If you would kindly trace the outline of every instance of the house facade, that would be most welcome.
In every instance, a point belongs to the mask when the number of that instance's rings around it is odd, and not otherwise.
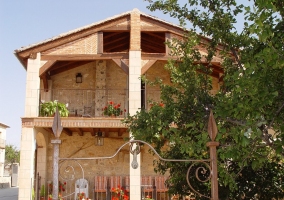
[[[101,198],[106,200],[108,191],[100,190],[95,191],[96,185],[96,177],[121,177],[115,186],[122,184],[128,187],[130,199],[141,199],[141,193],[144,189],[141,177],[156,177],[153,166],[153,156],[148,153],[148,147],[143,148],[138,156],[139,169],[133,169],[131,165],[133,158],[128,146],[123,147],[118,153],[117,151],[126,141],[130,134],[121,120],[128,114],[132,115],[142,108],[148,109],[148,100],[160,102],[160,93],[159,88],[145,86],[141,81],[140,76],[144,75],[151,80],[159,77],[170,84],[170,74],[163,68],[170,56],[170,50],[165,43],[173,38],[183,37],[184,29],[180,27],[146,14],[136,9],[69,32],[33,45],[17,49],[14,53],[26,70],[26,91],[25,114],[22,118],[21,152],[19,182],[19,200],[31,199],[32,189],[38,180],[36,175],[40,175],[40,185],[45,185],[46,193],[50,193],[53,177],[53,164],[54,146],[51,141],[55,139],[53,128],[54,117],[43,117],[39,115],[41,106],[44,102],[55,101],[68,105],[69,117],[61,117],[61,122],[63,129],[60,137],[59,158],[71,158],[67,161],[63,159],[59,161],[59,176],[61,183],[68,179],[74,182],[65,184],[64,193],[74,193],[76,180],[83,177],[88,180],[88,196],[92,199],[96,196],[95,192],[104,193]],[[214,60],[216,65],[212,72],[214,90],[219,90],[219,78],[222,73],[220,66],[221,59]],[[121,109],[119,115],[115,117],[104,115],[104,108],[112,103]],[[117,153],[115,157],[107,159],[90,159],[101,157],[108,157],[113,155]],[[69,169],[68,173],[62,169]],[[86,158],[81,160],[74,158]]]
[[[10,127],[2,123],[0,123],[0,177],[3,177],[4,173],[4,167],[5,159],[5,155],[6,139],[6,129]]]

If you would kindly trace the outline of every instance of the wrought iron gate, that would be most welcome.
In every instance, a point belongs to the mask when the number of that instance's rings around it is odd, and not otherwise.
[[[148,143],[144,141],[138,140],[132,140],[127,142],[118,148],[116,152],[112,156],[100,157],[78,158],[59,158],[59,147],[61,140],[59,139],[62,129],[60,118],[57,111],[54,119],[54,123],[52,128],[56,139],[51,141],[54,146],[53,171],[52,199],[72,198],[73,194],[75,199],[78,192],[85,191],[84,188],[86,188],[84,180],[85,179],[83,167],[81,165],[78,161],[81,160],[93,160],[112,159],[119,153],[121,149],[127,145],[129,145],[129,152],[133,155],[133,159],[131,165],[133,169],[137,169],[139,167],[137,159],[137,155],[141,152],[141,144],[147,145],[155,154],[160,160],[167,162],[192,162],[187,172],[186,179],[189,186],[193,192],[200,196],[206,197],[213,200],[218,200],[218,192],[217,169],[217,163],[216,148],[219,144],[215,140],[217,133],[217,127],[211,110],[208,125],[208,133],[211,139],[207,144],[209,148],[210,154],[210,158],[201,160],[189,159],[166,159],[162,158],[152,146]],[[195,172],[197,179],[202,182],[211,181],[211,197],[202,194],[196,191],[191,184],[189,178],[190,171],[198,164],[196,163],[204,165],[202,166],[198,166]],[[62,197],[58,197],[61,184],[66,184],[66,191],[68,186],[67,183],[75,180],[75,175],[79,171],[75,169],[81,169],[81,180],[77,183],[79,187],[75,187],[75,191],[68,194]],[[198,172],[202,172],[203,174],[207,171],[208,177],[202,181],[198,176]],[[59,182],[59,177],[64,181],[63,183]],[[73,162],[73,164],[68,164],[67,160]],[[61,163],[59,168],[59,162]],[[79,166],[75,167],[75,164]],[[76,188],[80,188],[77,191]]]

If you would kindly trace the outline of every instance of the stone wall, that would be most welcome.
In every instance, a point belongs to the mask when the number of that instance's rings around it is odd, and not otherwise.
[[[117,132],[110,132],[108,138],[104,138],[104,146],[95,146],[95,140],[96,138],[89,133],[85,133],[83,137],[78,134],[74,132],[72,136],[69,136],[64,133],[61,134],[60,138],[62,142],[60,146],[60,158],[82,158],[99,157],[110,156],[114,155],[119,147],[125,143],[124,138],[128,137],[128,133],[124,133],[121,138],[117,138]],[[125,176],[129,175],[130,158],[129,153],[129,149],[126,145],[114,158],[110,159],[101,159],[81,160],[77,160],[81,165],[84,172],[84,176],[89,180],[92,180],[94,176],[98,175],[109,176]],[[149,148],[144,145],[141,150],[141,169],[142,175],[157,175],[154,171],[153,164],[153,160],[155,157],[151,154],[147,152]],[[52,180],[53,151],[53,146],[48,140],[47,163],[47,167],[48,171],[47,180]],[[66,166],[67,163],[73,166],[76,173],[74,176],[75,179],[82,177],[81,168],[76,162],[68,161],[64,163],[60,162],[62,166]],[[63,175],[64,173],[63,171],[64,167],[61,167],[60,173]],[[50,139],[54,139],[52,136]]]
[[[128,105],[126,101],[128,98],[127,76],[121,68],[112,61],[95,61],[69,70],[55,75],[51,77],[52,90],[47,92],[41,91],[41,100],[47,101],[50,100],[57,100],[62,103],[67,104],[71,115],[76,113],[81,115],[85,114],[86,107],[91,107],[91,116],[102,116],[102,110],[104,106],[106,106],[109,101],[113,101],[116,103],[120,103],[122,110],[127,109]],[[75,79],[77,73],[81,73],[83,78],[82,83],[76,83]]]
[[[146,73],[146,78],[151,81],[155,81],[156,78],[162,79],[164,83],[168,84],[172,84],[170,82],[170,75],[169,73],[164,67],[166,63],[167,62],[157,61]],[[154,102],[160,102],[160,90],[159,86],[152,86],[146,85],[146,88],[147,108],[149,108],[149,104],[153,101]]]

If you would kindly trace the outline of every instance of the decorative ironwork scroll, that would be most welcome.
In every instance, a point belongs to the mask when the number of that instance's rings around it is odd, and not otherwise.
[[[144,141],[138,140],[132,140],[130,141],[125,143],[117,149],[117,150],[113,155],[109,156],[101,157],[75,158],[60,158],[60,160],[94,160],[107,159],[111,159],[115,157],[120,151],[121,149],[127,145],[129,145],[130,151],[130,153],[134,155],[133,160],[131,165],[133,169],[137,169],[138,167],[137,156],[140,152],[140,145],[143,144],[147,145],[156,155],[160,160],[168,162],[193,162],[193,164],[189,167],[188,172],[189,174],[189,172],[196,163],[203,163],[209,171],[208,173],[210,174],[206,180],[207,181],[208,181],[213,178],[212,177],[212,168],[210,167],[211,159],[204,159],[200,160],[190,159],[168,159],[162,158],[154,148],[153,146],[148,143]],[[187,173],[187,181],[189,185],[190,188],[199,195],[204,197],[211,198],[198,192],[192,187],[188,178],[189,175]],[[205,173],[205,167],[199,167],[196,171],[195,173],[197,174],[197,170],[203,170]],[[133,149],[132,149],[134,144],[137,146]],[[206,181],[201,181],[204,182]]]
[[[139,166],[137,160],[137,156],[140,152],[140,145],[145,144],[152,150],[161,161],[170,162],[193,162],[188,169],[187,176],[186,175],[187,182],[190,188],[196,193],[201,196],[214,200],[218,200],[218,191],[217,168],[217,159],[216,148],[219,144],[218,142],[214,141],[217,134],[217,126],[211,110],[210,109],[210,114],[208,124],[208,133],[210,137],[211,141],[207,143],[210,151],[210,159],[202,159],[198,160],[192,159],[168,159],[162,158],[152,146],[148,143],[144,141],[138,140],[132,140],[127,142],[118,148],[116,152],[112,155],[103,157],[73,158],[57,158],[61,161],[74,160],[92,160],[111,159],[115,157],[119,153],[121,149],[127,145],[129,145],[130,150],[129,150],[132,155],[133,153],[133,160],[131,164],[132,168],[137,169]],[[201,182],[211,181],[211,197],[209,197],[200,193],[193,188],[190,182],[189,177],[190,171],[196,167],[195,174],[196,179]],[[69,172],[70,170],[75,173],[73,166],[69,166],[65,169]],[[201,164],[204,166],[199,166],[196,164]],[[202,178],[200,178],[199,174],[202,174]],[[82,166],[80,166],[82,170],[83,171]],[[54,167],[54,172],[56,169]],[[56,147],[56,145],[53,146]],[[54,165],[55,166],[56,162]],[[58,176],[57,179],[58,181]]]

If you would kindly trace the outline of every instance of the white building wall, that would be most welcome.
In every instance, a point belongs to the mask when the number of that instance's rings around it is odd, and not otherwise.
[[[10,127],[1,123],[0,124],[0,177],[3,177],[4,173],[4,169],[5,155],[6,138],[6,128],[8,128]]]
[[[139,108],[141,108],[141,82],[140,78],[141,74],[141,51],[137,50],[135,51],[129,51],[129,113],[130,115],[134,115]],[[140,153],[137,157],[138,165],[139,165],[137,169],[133,169],[131,165],[131,163],[133,160],[133,156],[134,155],[130,154],[130,187],[131,191],[130,195],[130,199],[140,199],[141,197],[141,181],[140,183],[141,177],[141,168]],[[133,150],[135,147],[134,145]]]

